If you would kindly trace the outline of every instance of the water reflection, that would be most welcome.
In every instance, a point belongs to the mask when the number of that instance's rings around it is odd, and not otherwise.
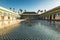
[[[20,21],[19,20],[15,20],[13,21],[0,21],[0,35],[3,35],[7,33],[17,27],[17,26]]]
[[[60,21],[43,21],[42,24],[48,26],[52,27],[52,29],[55,29],[60,30]]]
[[[15,25],[19,23],[14,22],[16,21],[8,21],[7,23],[10,23],[7,25],[11,25],[12,26],[9,26],[5,28],[1,31],[3,31],[3,32],[2,33],[6,32],[5,36],[3,33],[2,35],[2,38],[1,39],[11,40],[9,39],[13,40],[17,39],[15,40],[58,40],[58,36],[60,39],[60,33],[59,33],[52,28],[56,28],[56,25],[57,27],[59,23],[60,22],[54,21],[50,21],[36,20],[32,20],[28,21],[30,20],[21,22],[21,26],[20,23],[19,26]],[[6,22],[4,24],[6,25],[8,24],[5,24]],[[32,24],[31,25],[31,26],[28,25]],[[17,23],[16,24],[15,24],[13,23]],[[10,24],[14,24],[12,25]],[[4,32],[3,30],[5,30]],[[16,27],[17,27],[17,28],[16,29]],[[52,29],[54,30],[51,30]],[[57,24],[57,23],[58,23],[58,24]]]
[[[30,20],[25,20],[27,21],[23,21],[30,27],[32,26],[32,21]]]

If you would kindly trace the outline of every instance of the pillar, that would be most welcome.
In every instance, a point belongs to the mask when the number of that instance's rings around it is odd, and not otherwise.
[[[50,15],[50,20],[52,20],[52,15]]]
[[[55,20],[55,15],[56,17],[55,13],[53,16],[53,20]]]
[[[1,19],[1,14],[0,16],[0,21]]]
[[[4,21],[4,16],[1,16],[2,21]]]
[[[8,16],[4,16],[4,20],[8,20]]]

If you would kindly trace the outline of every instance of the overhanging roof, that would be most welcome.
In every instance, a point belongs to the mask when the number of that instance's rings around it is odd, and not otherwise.
[[[35,12],[23,12],[25,13],[21,13],[24,14],[38,14]]]
[[[0,10],[3,11],[4,11],[8,12],[17,16],[21,16],[17,13],[12,11],[0,6]]]
[[[47,16],[53,14],[60,13],[60,6],[54,8],[50,10],[49,10],[46,12],[41,14],[41,16]]]

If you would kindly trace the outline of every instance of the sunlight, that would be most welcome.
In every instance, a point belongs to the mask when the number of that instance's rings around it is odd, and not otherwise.
[[[11,21],[1,21],[0,24],[0,35],[3,35],[7,33],[17,27],[17,25],[22,21],[18,20],[15,20]]]

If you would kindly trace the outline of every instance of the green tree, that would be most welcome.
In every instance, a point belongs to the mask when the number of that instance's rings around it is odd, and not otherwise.
[[[9,9],[12,10],[11,6]]]
[[[43,11],[46,12],[46,9]]]
[[[20,8],[18,12],[22,14],[23,10],[21,9]]]
[[[15,12],[15,8],[13,8],[13,12]]]
[[[40,13],[38,12],[42,13],[44,11],[42,10],[38,10],[37,13]]]
[[[26,10],[23,11],[26,12]]]
[[[39,13],[41,11],[39,10],[36,12]]]

